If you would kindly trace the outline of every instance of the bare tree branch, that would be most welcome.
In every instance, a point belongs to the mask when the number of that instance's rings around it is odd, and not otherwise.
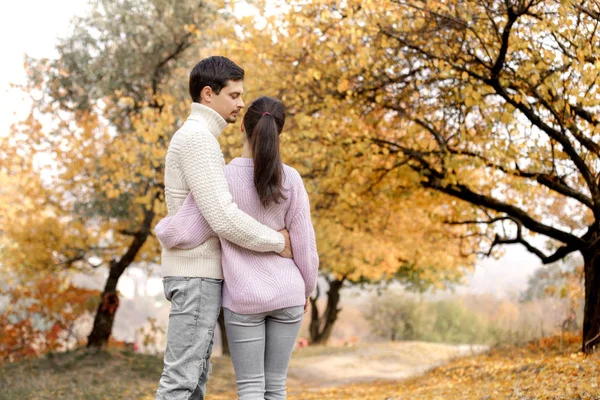
[[[517,221],[515,221],[517,226],[517,236],[514,238],[503,238],[498,235],[497,234],[488,252],[488,257],[496,245],[517,244],[521,244],[530,252],[534,254],[545,264],[549,264],[561,260],[567,255],[578,250],[578,246],[567,245],[559,247],[553,254],[546,256],[542,251],[531,244],[522,237],[522,225]]]
[[[444,183],[440,177],[430,174],[427,180],[422,181],[422,186],[431,188],[466,201],[473,204],[482,206],[508,215],[531,231],[539,233],[572,246],[578,249],[585,245],[585,241],[574,235],[536,221],[520,208],[498,200],[490,196],[479,194],[474,192],[465,185],[459,184]],[[415,169],[419,171],[418,165]]]

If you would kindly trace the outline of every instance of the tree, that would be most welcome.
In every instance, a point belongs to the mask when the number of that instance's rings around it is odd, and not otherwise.
[[[358,161],[373,144],[378,147],[369,164],[382,176],[377,187],[391,195],[405,182],[447,195],[448,224],[466,227],[464,248],[481,255],[497,254],[497,245],[521,244],[548,265],[576,251],[584,257],[585,303],[582,350],[591,354],[600,341],[600,248],[596,239],[600,231],[600,195],[598,159],[597,74],[600,63],[597,56],[600,9],[594,1],[514,0],[393,1],[379,2],[314,2],[292,8],[277,35],[278,48],[270,62],[281,64],[288,74],[284,84],[295,89],[289,96],[297,109],[306,110],[308,118],[325,120],[336,134],[335,140],[347,142],[347,150]],[[548,238],[549,249],[539,249],[531,243],[530,236],[538,234]]]
[[[13,135],[2,140],[1,146],[14,174],[46,175],[40,192],[32,193],[32,200],[51,218],[39,225],[31,213],[28,221],[16,218],[11,225],[22,232],[5,232],[4,238],[13,245],[2,248],[7,267],[17,268],[23,265],[32,265],[41,270],[73,268],[83,271],[102,266],[109,267],[109,275],[101,294],[92,330],[88,338],[88,346],[103,347],[108,341],[118,303],[117,282],[131,262],[156,262],[159,245],[150,232],[157,217],[165,213],[163,198],[163,165],[168,141],[187,113],[186,71],[199,56],[188,52],[212,40],[216,30],[199,32],[225,14],[217,14],[220,4],[209,2],[154,0],[103,0],[95,2],[89,14],[74,21],[72,33],[58,42],[58,59],[26,59],[28,82],[23,89],[31,95],[33,105],[29,118],[14,128]],[[53,231],[51,235],[35,235],[35,242],[31,241],[29,221]],[[33,159],[50,159],[49,168],[24,168]],[[32,252],[34,242],[46,258],[39,260],[39,253]]]
[[[320,312],[317,306],[320,290],[311,299],[311,323],[310,334],[312,343],[326,343],[339,313],[340,291],[345,285],[397,281],[422,289],[434,286],[441,287],[458,281],[473,264],[475,258],[464,254],[456,237],[465,232],[464,226],[456,226],[452,230],[442,229],[442,222],[447,214],[447,207],[441,196],[423,191],[412,183],[414,177],[406,175],[390,178],[397,184],[392,188],[382,184],[385,177],[383,166],[390,168],[389,151],[368,139],[374,120],[362,117],[361,110],[331,94],[329,88],[311,87],[307,82],[322,82],[325,76],[313,67],[313,62],[320,62],[319,38],[323,22],[303,13],[306,9],[296,8],[294,12],[242,20],[234,36],[224,40],[220,52],[225,55],[246,56],[244,66],[249,73],[245,81],[246,97],[249,101],[258,95],[268,94],[281,98],[286,106],[287,117],[281,144],[284,162],[296,168],[303,177],[311,202],[321,264],[321,275],[328,283],[327,306]],[[234,130],[222,135],[224,154],[228,158],[241,150],[241,135]],[[338,84],[334,83],[333,90],[338,95]]]

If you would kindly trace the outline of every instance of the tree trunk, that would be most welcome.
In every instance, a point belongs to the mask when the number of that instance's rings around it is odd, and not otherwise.
[[[102,348],[107,346],[114,322],[114,317],[119,305],[119,301],[116,289],[118,281],[126,269],[134,260],[136,256],[146,241],[150,231],[150,227],[155,214],[152,209],[145,211],[144,220],[141,229],[134,234],[134,239],[127,251],[119,261],[112,260],[110,264],[109,276],[107,280],[103,291],[101,295],[101,300],[96,313],[92,330],[88,338],[87,347],[91,347]]]
[[[220,314],[218,318],[218,322],[220,329],[221,337],[222,351],[222,355],[225,356],[230,356],[230,352],[226,332],[224,317],[223,309],[222,308]]]
[[[591,354],[596,351],[600,342],[600,247],[594,251],[587,252],[583,252],[584,260],[585,290],[585,301],[583,327],[583,336],[582,351],[586,354]]]
[[[345,276],[341,279],[328,280],[329,286],[326,309],[322,317],[319,317],[319,312],[317,306],[317,301],[319,296],[319,292],[317,289],[317,296],[313,298],[310,298],[311,306],[311,313],[310,334],[311,344],[326,344],[332,332],[333,326],[341,309],[338,306],[340,298],[340,290],[342,287],[345,280]]]
[[[116,290],[118,280],[122,274],[117,271],[116,266],[119,264],[115,262],[111,264],[108,280],[107,279],[95,317],[93,328],[88,338],[87,347],[95,347],[100,348],[105,347],[108,342],[112,329],[115,314],[119,304],[119,299]]]

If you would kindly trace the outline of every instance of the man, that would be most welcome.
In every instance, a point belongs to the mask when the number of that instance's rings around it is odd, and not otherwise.
[[[240,210],[232,201],[223,170],[225,163],[217,138],[228,123],[234,123],[244,106],[242,98],[244,71],[230,60],[224,57],[210,57],[199,62],[190,73],[189,89],[192,99],[191,114],[180,129],[175,133],[169,145],[165,166],[165,194],[169,215],[176,214],[191,190],[200,212],[218,236],[250,250],[264,252],[274,252],[291,259],[291,250],[287,231],[277,232],[261,224]],[[163,249],[161,269],[166,297],[171,303],[163,372],[160,381],[156,397],[161,400],[203,399],[205,395],[214,328],[220,311],[222,279],[220,242],[218,237],[211,237],[199,246],[189,249]]]

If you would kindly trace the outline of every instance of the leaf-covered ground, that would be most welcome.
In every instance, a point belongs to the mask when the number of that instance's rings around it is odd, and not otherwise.
[[[319,389],[311,377],[303,381],[299,375],[290,381],[289,400],[336,399],[396,400],[402,399],[600,399],[600,357],[596,355],[587,357],[577,352],[577,343],[565,344],[555,338],[535,345],[496,348],[484,354],[456,359],[423,375],[405,380],[366,382]],[[31,399],[91,399],[121,399],[144,400],[153,399],[158,378],[162,369],[162,361],[155,357],[114,350],[96,353],[81,349],[69,353],[21,363],[0,365],[0,399],[14,400]],[[214,357],[214,373],[209,384],[210,392],[208,400],[235,400],[235,381],[230,359]],[[344,354],[345,350],[322,348],[294,355],[296,366],[313,363],[318,357],[325,359]],[[431,346],[430,350],[439,352],[439,347]],[[366,365],[358,362],[356,368]]]
[[[425,399],[475,399],[479,400],[490,399],[600,399],[600,359],[598,355],[586,357],[572,348],[564,352],[559,349],[543,349],[532,347],[507,347],[495,349],[485,354],[456,360],[447,365],[436,369],[420,377],[398,382],[378,382],[345,386],[323,390],[315,393],[307,392],[290,398],[293,400],[326,399],[364,399],[368,400]]]

